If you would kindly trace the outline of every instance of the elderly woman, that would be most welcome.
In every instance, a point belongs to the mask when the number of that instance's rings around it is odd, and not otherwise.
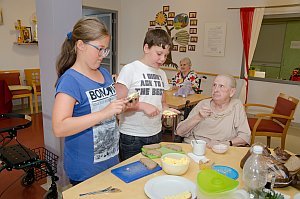
[[[177,135],[184,137],[184,142],[190,143],[194,139],[200,139],[206,141],[209,147],[215,141],[228,142],[229,145],[237,146],[249,144],[250,142],[250,137],[251,133],[244,108],[240,100],[232,98],[236,91],[236,81],[232,76],[226,75],[218,75],[213,82],[212,91],[212,98],[200,101],[193,109],[190,113],[187,119],[179,123],[177,129]]]
[[[178,88],[183,86],[183,82],[186,81],[190,81],[192,85],[193,90],[196,92],[198,92],[200,88],[199,87],[199,79],[197,73],[192,70],[191,69],[192,64],[190,59],[187,57],[181,59],[180,62],[179,72],[177,73],[173,79],[173,89],[178,89]]]

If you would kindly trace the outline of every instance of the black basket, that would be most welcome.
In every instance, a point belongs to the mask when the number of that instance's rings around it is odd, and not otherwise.
[[[51,169],[47,167],[46,163],[47,162],[50,167],[51,167],[53,174],[54,175],[57,171],[57,166],[58,156],[43,147],[38,147],[40,148],[31,149],[38,155],[38,159],[42,160],[40,164],[39,168],[34,167],[34,176],[36,181],[39,181],[37,180],[47,177],[49,174],[51,177],[51,171],[48,170]],[[43,161],[47,161],[45,162]]]

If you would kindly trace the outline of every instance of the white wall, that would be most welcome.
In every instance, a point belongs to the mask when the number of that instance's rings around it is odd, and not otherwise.
[[[239,23],[239,14],[238,10],[227,10],[227,7],[234,6],[238,7],[246,3],[247,1],[242,1],[228,0],[224,1],[220,0],[200,1],[195,0],[179,1],[169,1],[167,4],[166,1],[154,1],[128,0],[122,2],[122,15],[121,17],[124,23],[121,24],[121,28],[122,32],[121,37],[121,50],[122,54],[120,59],[121,64],[125,64],[133,60],[141,57],[142,53],[142,47],[144,36],[149,26],[149,21],[154,20],[156,13],[162,10],[163,5],[170,5],[170,11],[174,11],[175,14],[184,13],[188,14],[191,10],[197,12],[198,26],[198,42],[196,45],[196,51],[194,52],[189,51],[188,53],[172,52],[173,60],[178,64],[180,59],[187,55],[191,58],[194,68],[199,71],[204,71],[214,73],[229,73],[233,75],[239,75],[242,56],[242,47]],[[203,51],[204,25],[209,22],[225,22],[227,25],[225,57],[212,57],[204,56]],[[178,31],[173,29],[172,36]]]
[[[15,29],[15,24],[19,18],[23,26],[29,26],[33,30],[31,19],[31,17],[36,10],[35,5],[35,0],[26,0],[26,3],[23,3],[18,0],[0,0],[0,6],[2,9],[3,14],[4,24],[0,26],[1,43],[0,48],[1,55],[0,62],[0,70],[10,70],[15,69],[22,70],[26,68],[39,68],[39,62],[38,45],[17,45],[13,43],[17,41],[18,32]]]

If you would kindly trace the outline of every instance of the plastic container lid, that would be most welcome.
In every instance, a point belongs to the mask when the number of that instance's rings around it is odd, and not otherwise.
[[[256,146],[253,146],[253,151],[252,149],[253,153],[258,154],[262,154],[263,150],[263,147],[258,145],[254,145]]]
[[[232,179],[236,180],[239,176],[238,172],[234,169],[230,167],[221,165],[215,165],[211,168],[214,170],[215,170],[221,174],[222,174]]]
[[[218,194],[228,192],[236,189],[239,184],[239,182],[217,172],[217,171],[209,169],[205,169],[198,173],[197,180],[197,184],[199,189],[202,193],[209,194]]]

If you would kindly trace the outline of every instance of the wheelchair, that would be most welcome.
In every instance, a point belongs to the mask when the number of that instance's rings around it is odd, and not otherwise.
[[[44,198],[49,199],[57,199],[58,197],[56,182],[59,178],[55,174],[57,171],[57,164],[58,156],[52,153],[43,147],[36,148],[34,149],[30,149],[18,142],[17,137],[17,130],[24,129],[30,127],[32,123],[30,116],[21,114],[10,113],[6,114],[0,114],[0,120],[1,126],[6,123],[8,127],[0,128],[0,173],[5,169],[11,171],[14,169],[20,170],[22,169],[25,173],[21,180],[22,186],[27,187],[31,186],[34,182],[39,180],[50,175],[51,179],[51,185],[49,189],[44,196]],[[18,124],[12,125],[12,120],[18,120]],[[17,144],[13,144],[9,143],[14,139],[16,140]]]

